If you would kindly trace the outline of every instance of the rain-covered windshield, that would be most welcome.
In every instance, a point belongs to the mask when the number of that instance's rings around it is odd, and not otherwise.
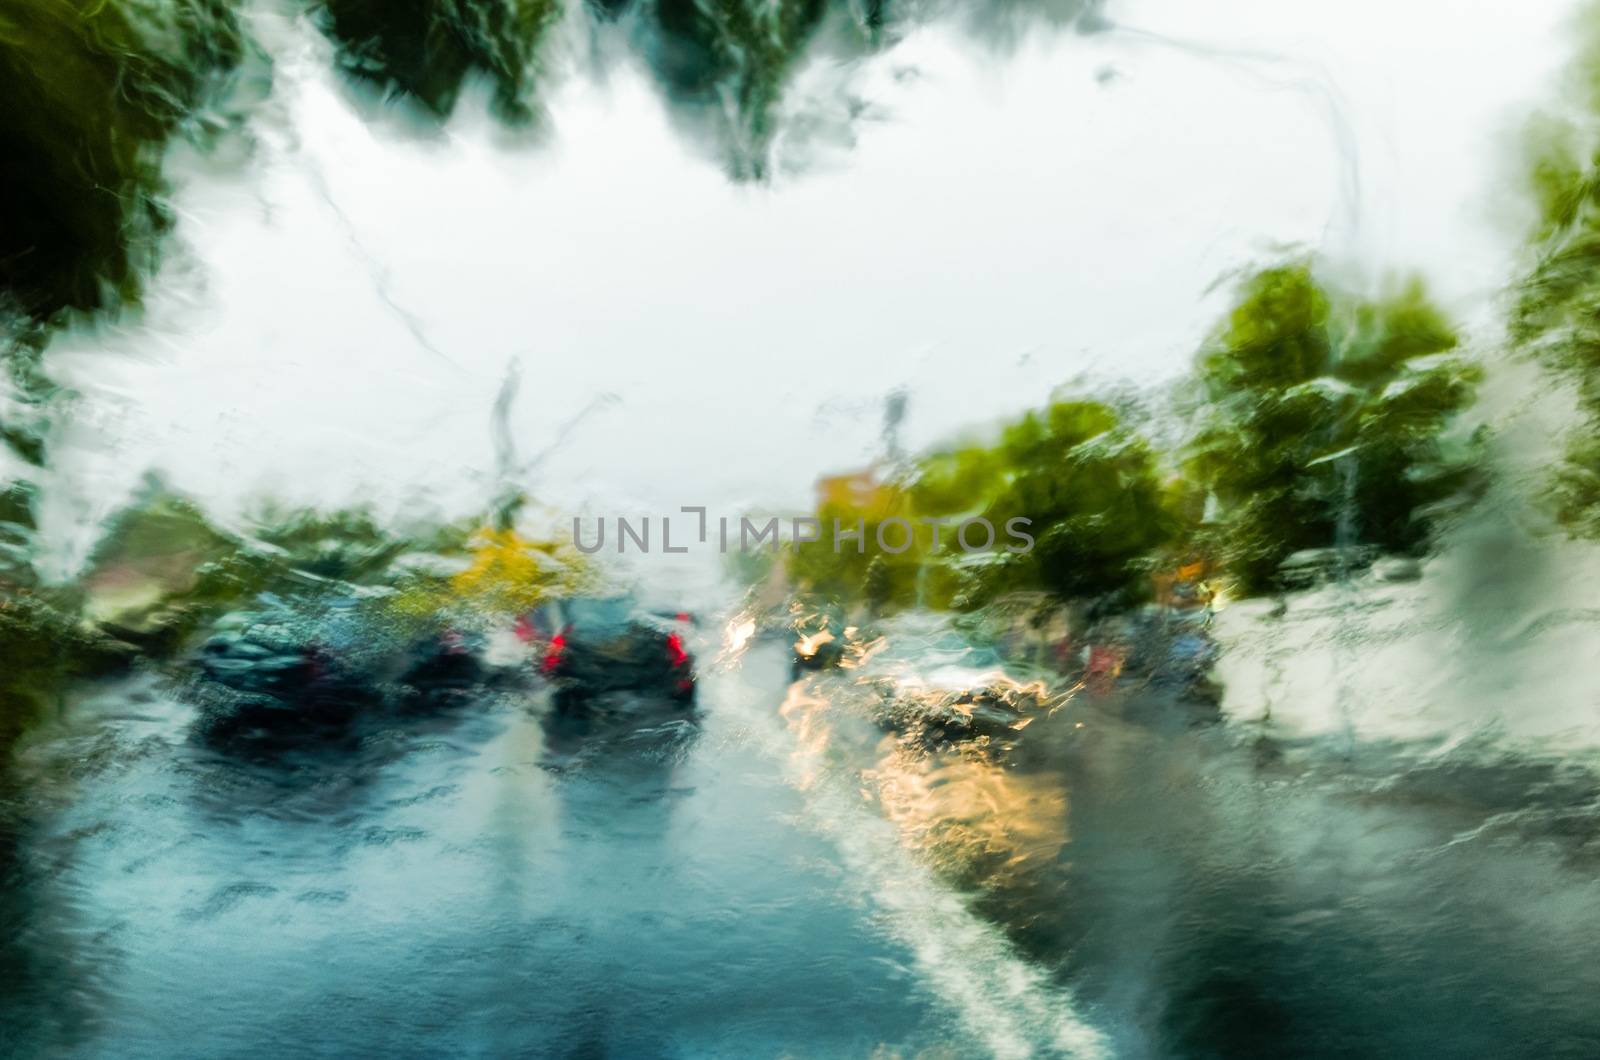
[[[1349,0],[0,0],[0,1044],[6,1056],[1095,1057],[1600,1056],[1600,725],[1592,661],[1600,655],[1600,7],[1592,0],[1510,5]]]

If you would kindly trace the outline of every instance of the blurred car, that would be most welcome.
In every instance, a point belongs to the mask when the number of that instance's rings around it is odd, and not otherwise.
[[[1220,705],[1222,688],[1213,673],[1221,655],[1221,648],[1211,633],[1210,616],[1207,612],[1195,610],[1168,614],[1162,628],[1160,652],[1150,676],[1154,682],[1177,690],[1184,699],[1213,707]]]
[[[555,688],[555,705],[559,711],[572,711],[597,698],[614,693],[634,693],[683,705],[693,701],[696,690],[693,660],[685,644],[693,620],[685,613],[664,615],[642,610],[629,597],[582,597],[552,602],[542,607],[529,624],[543,635],[541,671]]]
[[[837,602],[800,599],[793,602],[788,611],[785,627],[791,650],[791,679],[797,680],[806,674],[841,669],[856,669],[884,651],[892,642],[884,632],[894,624],[879,620],[865,621],[851,617]]]
[[[234,694],[217,699],[208,721],[226,728],[340,723],[381,697],[378,687],[345,648],[352,637],[353,607],[349,601],[332,601],[316,612],[294,608],[276,597],[265,596],[256,607],[232,612],[220,619],[199,652],[199,672],[204,679]]]
[[[945,672],[932,684],[887,681],[878,683],[879,703],[873,714],[879,727],[897,735],[901,742],[931,751],[952,747],[998,756],[1014,749],[1024,729],[1037,717],[1048,713],[1058,702],[1041,683],[1021,684],[996,671],[961,673]]]
[[[249,729],[302,730],[346,723],[359,712],[397,698],[409,701],[471,691],[486,678],[477,639],[448,628],[404,642],[372,620],[359,598],[326,597],[294,604],[266,593],[252,607],[231,612],[218,621],[198,653],[198,675],[212,687],[204,722],[214,732],[236,732]]]
[[[798,678],[803,672],[837,669],[843,661],[846,653],[846,642],[829,630],[823,629],[813,632],[799,634],[793,645],[793,656],[791,666],[792,676]]]
[[[1214,705],[1221,693],[1211,673],[1222,653],[1212,633],[1212,614],[1209,609],[1153,605],[1099,624],[1090,631],[1091,642],[1082,676],[1090,691],[1107,692],[1116,687],[1160,688],[1172,691],[1184,699]]]
[[[1277,572],[1278,583],[1286,590],[1304,590],[1339,581],[1351,575],[1367,570],[1379,556],[1375,548],[1364,545],[1304,549],[1291,554],[1280,563]]]
[[[445,628],[415,639],[407,648],[400,663],[399,685],[406,693],[430,701],[443,697],[465,695],[480,689],[493,675],[485,662],[485,645],[483,636]]]
[[[791,605],[787,621],[787,632],[792,645],[791,678],[798,678],[804,673],[838,668],[845,657],[849,632],[843,611],[833,606],[798,600]]]
[[[900,694],[889,699],[878,719],[884,727],[903,733],[915,730],[933,743],[960,742],[980,737],[1007,738],[1016,731],[1015,726],[1024,715],[995,689],[981,685],[972,688],[936,690],[916,695]]]

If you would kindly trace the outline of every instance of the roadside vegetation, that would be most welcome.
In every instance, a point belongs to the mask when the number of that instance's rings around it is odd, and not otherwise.
[[[1189,425],[1184,442],[1165,451],[1126,425],[1110,402],[1065,396],[1000,427],[992,441],[936,449],[860,489],[825,496],[814,513],[824,528],[863,521],[868,554],[859,554],[853,540],[837,551],[830,536],[797,546],[787,574],[805,590],[862,600],[878,608],[908,604],[969,610],[1020,591],[1117,609],[1139,604],[1178,568],[1217,571],[1237,596],[1282,589],[1285,562],[1312,549],[1415,557],[1424,552],[1449,514],[1470,502],[1482,475],[1479,441],[1464,419],[1482,376],[1478,364],[1458,350],[1458,335],[1418,279],[1407,280],[1379,298],[1363,299],[1328,289],[1305,260],[1261,269],[1243,278],[1236,303],[1197,356],[1186,402]],[[980,517],[996,528],[1027,518],[1032,548],[969,553],[957,546],[955,524]],[[894,516],[918,526],[913,548],[890,556],[877,547],[877,527]],[[922,521],[931,517],[949,521],[937,548]]]
[[[1198,428],[1184,457],[1187,476],[1215,504],[1215,520],[1194,530],[1197,541],[1250,593],[1272,589],[1283,561],[1300,550],[1362,545],[1389,554],[1416,555],[1426,548],[1442,514],[1468,498],[1477,466],[1473,439],[1451,429],[1475,397],[1482,369],[1457,351],[1458,336],[1417,279],[1407,280],[1384,297],[1368,300],[1342,294],[1319,283],[1308,263],[1298,262],[1261,271],[1244,280],[1236,306],[1197,360]]]
[[[809,589],[833,595],[863,594],[874,606],[919,604],[941,608],[971,609],[1008,591],[1042,589],[1065,597],[1136,593],[1150,554],[1173,539],[1177,526],[1152,448],[1141,438],[1120,426],[1116,412],[1105,403],[1062,399],[1006,425],[994,444],[968,443],[922,455],[896,477],[831,492],[816,509],[822,539],[797,545],[789,573]],[[847,529],[860,525],[863,532],[836,549],[833,534],[835,523]],[[1007,532],[1009,527],[1032,536],[1031,542]]]
[[[1574,24],[1578,53],[1567,71],[1561,109],[1539,115],[1527,128],[1526,178],[1535,211],[1528,242],[1528,263],[1516,291],[1508,326],[1514,348],[1541,365],[1560,386],[1561,391],[1575,396],[1575,407],[1563,457],[1548,483],[1547,496],[1559,521],[1578,537],[1600,537],[1600,6],[1589,5]]]
[[[336,605],[373,637],[401,644],[444,631],[504,627],[545,600],[594,588],[599,576],[569,544],[495,527],[492,517],[398,531],[379,523],[371,512],[359,508],[327,511],[268,506],[237,525],[220,525],[194,503],[152,477],[109,522],[80,574],[65,585],[45,585],[31,566],[29,547],[34,530],[31,490],[15,486],[5,494],[0,528],[7,546],[0,572],[0,754],[30,726],[59,707],[74,684],[83,679],[178,663],[194,653],[205,636],[232,616],[267,604],[300,612]]]

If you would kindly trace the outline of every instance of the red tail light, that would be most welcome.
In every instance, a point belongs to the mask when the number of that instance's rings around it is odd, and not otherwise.
[[[669,634],[667,640],[667,646],[670,664],[675,668],[685,665],[689,660],[689,656],[683,645],[680,635],[676,632]]]
[[[558,633],[549,640],[546,653],[542,662],[542,672],[547,673],[553,673],[559,664],[566,645],[566,639],[563,633]]]

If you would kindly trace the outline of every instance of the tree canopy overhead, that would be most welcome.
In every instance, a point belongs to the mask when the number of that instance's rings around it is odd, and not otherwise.
[[[170,222],[162,201],[161,158],[169,137],[183,129],[200,132],[225,120],[207,108],[219,99],[248,48],[230,0],[11,0],[0,15],[0,173],[0,297],[25,316],[43,319],[64,309],[95,310],[136,296],[154,255],[154,241]]]
[[[400,4],[386,0],[319,0],[314,9],[319,27],[336,44],[338,65],[349,76],[391,94],[415,100],[437,119],[449,118],[469,76],[477,73],[489,80],[495,114],[510,124],[524,124],[533,118],[538,53],[547,33],[560,19],[563,5],[557,0],[419,0]]]
[[[237,123],[269,79],[267,54],[251,40],[239,0],[11,0],[0,13],[0,142],[0,320],[12,364],[34,361],[49,332],[38,327],[66,310],[101,311],[137,301],[171,219],[161,165],[167,147],[177,134],[205,141],[217,130]],[[569,16],[590,29],[616,25],[691,133],[704,136],[734,180],[767,179],[785,95],[804,61],[861,58],[915,24],[959,14],[974,37],[1008,38],[1019,24],[1069,24],[1090,12],[1089,0],[996,0],[976,5],[840,0],[596,0],[572,8],[555,0],[304,0],[308,18],[334,45],[335,63],[354,84],[373,88],[390,100],[413,102],[436,122],[448,120],[472,79],[488,83],[492,111],[507,126],[532,123],[553,70],[550,47],[557,25]]]

